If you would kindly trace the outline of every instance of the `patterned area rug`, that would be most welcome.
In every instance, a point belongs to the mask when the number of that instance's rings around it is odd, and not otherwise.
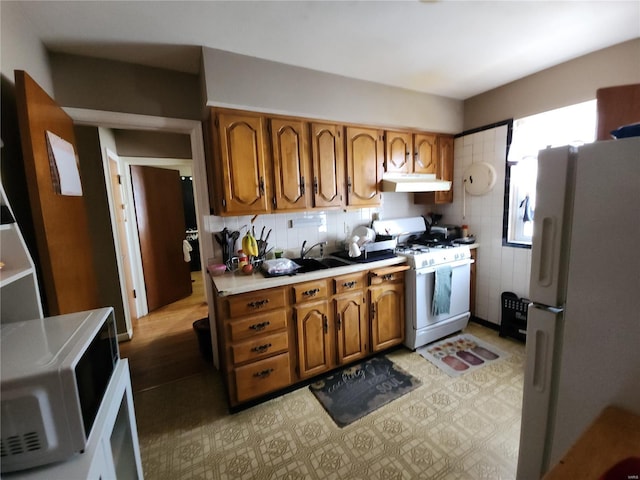
[[[461,334],[424,346],[415,351],[428,360],[450,376],[455,377],[481,368],[489,364],[506,358],[508,355],[493,345],[482,341],[474,336],[469,334]]]
[[[383,356],[373,358],[359,364],[344,369],[310,385],[310,389],[339,427],[344,427],[420,386],[423,383]]]

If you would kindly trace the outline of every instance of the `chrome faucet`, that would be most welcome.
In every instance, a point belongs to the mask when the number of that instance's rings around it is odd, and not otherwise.
[[[327,241],[318,242],[307,249],[305,251],[305,246],[307,242],[308,241],[304,240],[300,252],[300,258],[304,258],[308,255],[311,250],[317,246],[321,247],[320,248],[320,255],[322,258],[323,254],[323,248],[326,244],[327,246]]]

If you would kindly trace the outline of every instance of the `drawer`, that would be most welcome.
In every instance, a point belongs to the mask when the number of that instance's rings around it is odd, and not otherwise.
[[[393,282],[401,280],[404,280],[405,272],[411,268],[407,265],[400,265],[398,266],[394,266],[372,270],[369,273],[370,281],[369,279],[370,285],[375,285],[387,282]]]
[[[269,333],[286,328],[287,324],[287,318],[285,309],[275,311],[259,315],[253,315],[249,317],[238,320],[231,320],[227,322],[231,341],[236,341]]]
[[[235,369],[236,391],[238,402],[242,402],[282,388],[290,385],[291,381],[290,362],[288,353],[284,353],[279,355],[252,363]]]
[[[233,295],[227,299],[230,317],[237,317],[249,314],[258,313],[279,308],[284,307],[286,299],[284,287],[279,289],[263,290],[243,294]]]
[[[340,276],[333,279],[334,293],[336,294],[348,292],[356,290],[363,289],[365,285],[365,272],[357,272],[357,273],[346,275]]]
[[[233,363],[237,364],[266,357],[272,354],[288,350],[288,334],[286,331],[270,335],[264,335],[252,340],[235,344],[231,346]]]
[[[294,303],[298,303],[317,299],[326,298],[328,295],[327,281],[323,279],[323,280],[312,281],[293,285]]]

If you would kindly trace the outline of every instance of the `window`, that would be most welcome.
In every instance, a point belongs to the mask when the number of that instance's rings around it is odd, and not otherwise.
[[[596,133],[596,100],[578,104],[519,119],[513,122],[512,141],[508,148],[507,169],[505,180],[505,209],[503,221],[503,245],[530,248],[533,234],[533,219],[535,215],[535,203],[537,171],[537,159],[538,151],[548,147],[553,147],[571,144],[576,145],[594,142]]]

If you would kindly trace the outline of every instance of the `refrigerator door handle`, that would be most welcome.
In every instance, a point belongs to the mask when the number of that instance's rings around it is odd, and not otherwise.
[[[539,246],[540,250],[539,263],[537,267],[538,272],[536,276],[538,284],[545,287],[549,287],[553,282],[555,278],[554,267],[553,269],[555,255],[554,248],[556,241],[556,219],[553,217],[546,217],[542,219],[541,225],[542,229]]]
[[[534,343],[533,347],[534,353],[533,371],[532,380],[532,385],[535,390],[540,393],[544,392],[547,382],[546,383],[547,361],[548,337],[544,330],[536,330],[533,336],[531,336]]]

